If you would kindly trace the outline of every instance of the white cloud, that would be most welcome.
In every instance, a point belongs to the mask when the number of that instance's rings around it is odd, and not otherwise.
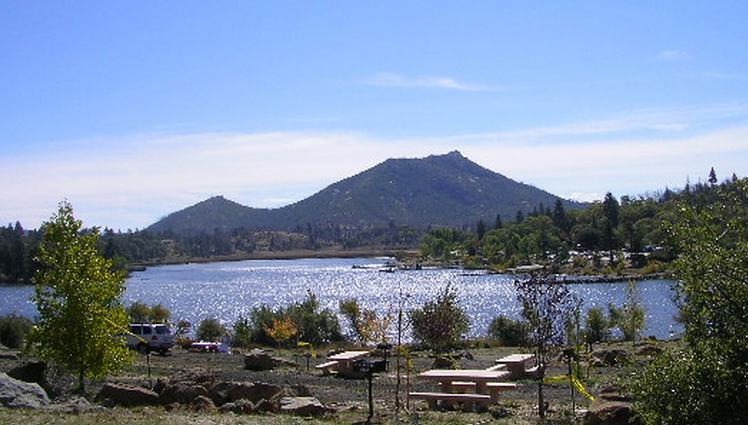
[[[748,175],[748,124],[727,128],[703,128],[697,116],[718,118],[740,116],[741,105],[728,106],[631,113],[629,117],[515,131],[436,138],[380,138],[353,132],[335,131],[304,132],[169,134],[144,135],[105,140],[91,140],[70,144],[64,152],[13,157],[0,155],[0,168],[4,173],[4,189],[0,193],[0,224],[18,219],[27,227],[34,227],[50,216],[59,200],[68,198],[86,224],[126,228],[145,227],[164,215],[218,193],[248,206],[275,207],[309,196],[329,184],[364,170],[390,157],[421,157],[458,149],[467,157],[490,169],[558,194],[584,199],[610,191],[618,195],[682,186],[687,176],[705,176],[712,165],[718,173]],[[683,127],[658,125],[683,121]],[[681,131],[689,126],[698,127],[699,131]],[[651,129],[642,135],[641,128]]]
[[[411,78],[392,73],[377,73],[372,77],[364,80],[365,84],[374,86],[387,87],[414,88],[430,88],[445,89],[463,91],[472,91],[476,92],[483,91],[495,91],[495,89],[487,86],[465,83],[449,77],[422,76]]]
[[[658,53],[658,58],[663,61],[677,61],[689,58],[688,52],[681,50],[677,50],[671,49],[669,50],[663,50]]]

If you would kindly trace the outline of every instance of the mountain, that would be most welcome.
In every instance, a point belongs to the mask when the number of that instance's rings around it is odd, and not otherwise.
[[[431,225],[456,226],[471,225],[481,218],[491,225],[498,213],[505,220],[513,220],[518,209],[528,213],[541,204],[552,208],[559,197],[535,187],[518,182],[480,166],[462,155],[457,150],[444,155],[435,155],[417,159],[391,159],[358,174],[335,183],[299,202],[278,209],[259,209],[246,207],[221,197],[214,197],[172,214],[152,225],[148,230],[159,231],[171,230],[178,231],[244,228],[292,229],[300,225],[330,223],[349,226],[398,224],[421,228]],[[585,204],[562,199],[566,209],[583,208]]]

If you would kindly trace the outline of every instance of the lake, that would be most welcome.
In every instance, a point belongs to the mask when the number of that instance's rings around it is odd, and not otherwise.
[[[275,308],[305,298],[308,291],[314,291],[322,305],[336,311],[340,300],[355,297],[363,307],[385,312],[391,307],[395,312],[401,297],[405,309],[417,307],[433,297],[450,282],[456,290],[461,304],[466,310],[470,319],[470,336],[484,336],[491,320],[500,313],[518,319],[520,312],[512,282],[514,277],[506,275],[479,275],[455,269],[433,269],[384,273],[378,270],[388,259],[348,259],[252,260],[247,261],[157,266],[133,273],[128,279],[124,298],[126,305],[138,300],[151,304],[162,303],[172,311],[172,320],[186,319],[195,325],[205,318],[213,317],[230,326],[240,315],[248,315],[253,308],[264,304]],[[671,280],[647,280],[639,283],[637,287],[647,313],[645,335],[652,335],[662,339],[678,335],[683,328],[673,320],[677,310],[672,300]],[[571,289],[584,301],[583,310],[593,307],[607,308],[608,303],[621,306],[625,298],[626,283],[570,284]],[[28,300],[33,293],[33,286],[3,285],[0,289],[0,316],[12,313],[33,317],[36,313],[35,305]]]

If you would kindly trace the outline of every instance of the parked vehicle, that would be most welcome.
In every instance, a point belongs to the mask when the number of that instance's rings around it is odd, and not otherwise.
[[[153,351],[164,353],[170,350],[175,344],[175,338],[169,324],[130,324],[130,333],[127,334],[127,345],[132,348],[142,352]]]

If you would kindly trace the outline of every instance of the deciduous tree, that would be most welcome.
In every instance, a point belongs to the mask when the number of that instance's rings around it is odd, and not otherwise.
[[[82,223],[74,218],[72,205],[62,201],[57,212],[43,227],[44,236],[40,248],[41,268],[35,276],[35,294],[33,298],[39,312],[39,318],[32,339],[40,357],[52,361],[77,374],[79,391],[84,392],[84,377],[101,378],[121,368],[132,359],[121,334],[128,328],[128,317],[121,303],[121,296],[124,290],[124,274],[113,270],[111,261],[104,258],[97,253],[98,229],[81,233]]]

